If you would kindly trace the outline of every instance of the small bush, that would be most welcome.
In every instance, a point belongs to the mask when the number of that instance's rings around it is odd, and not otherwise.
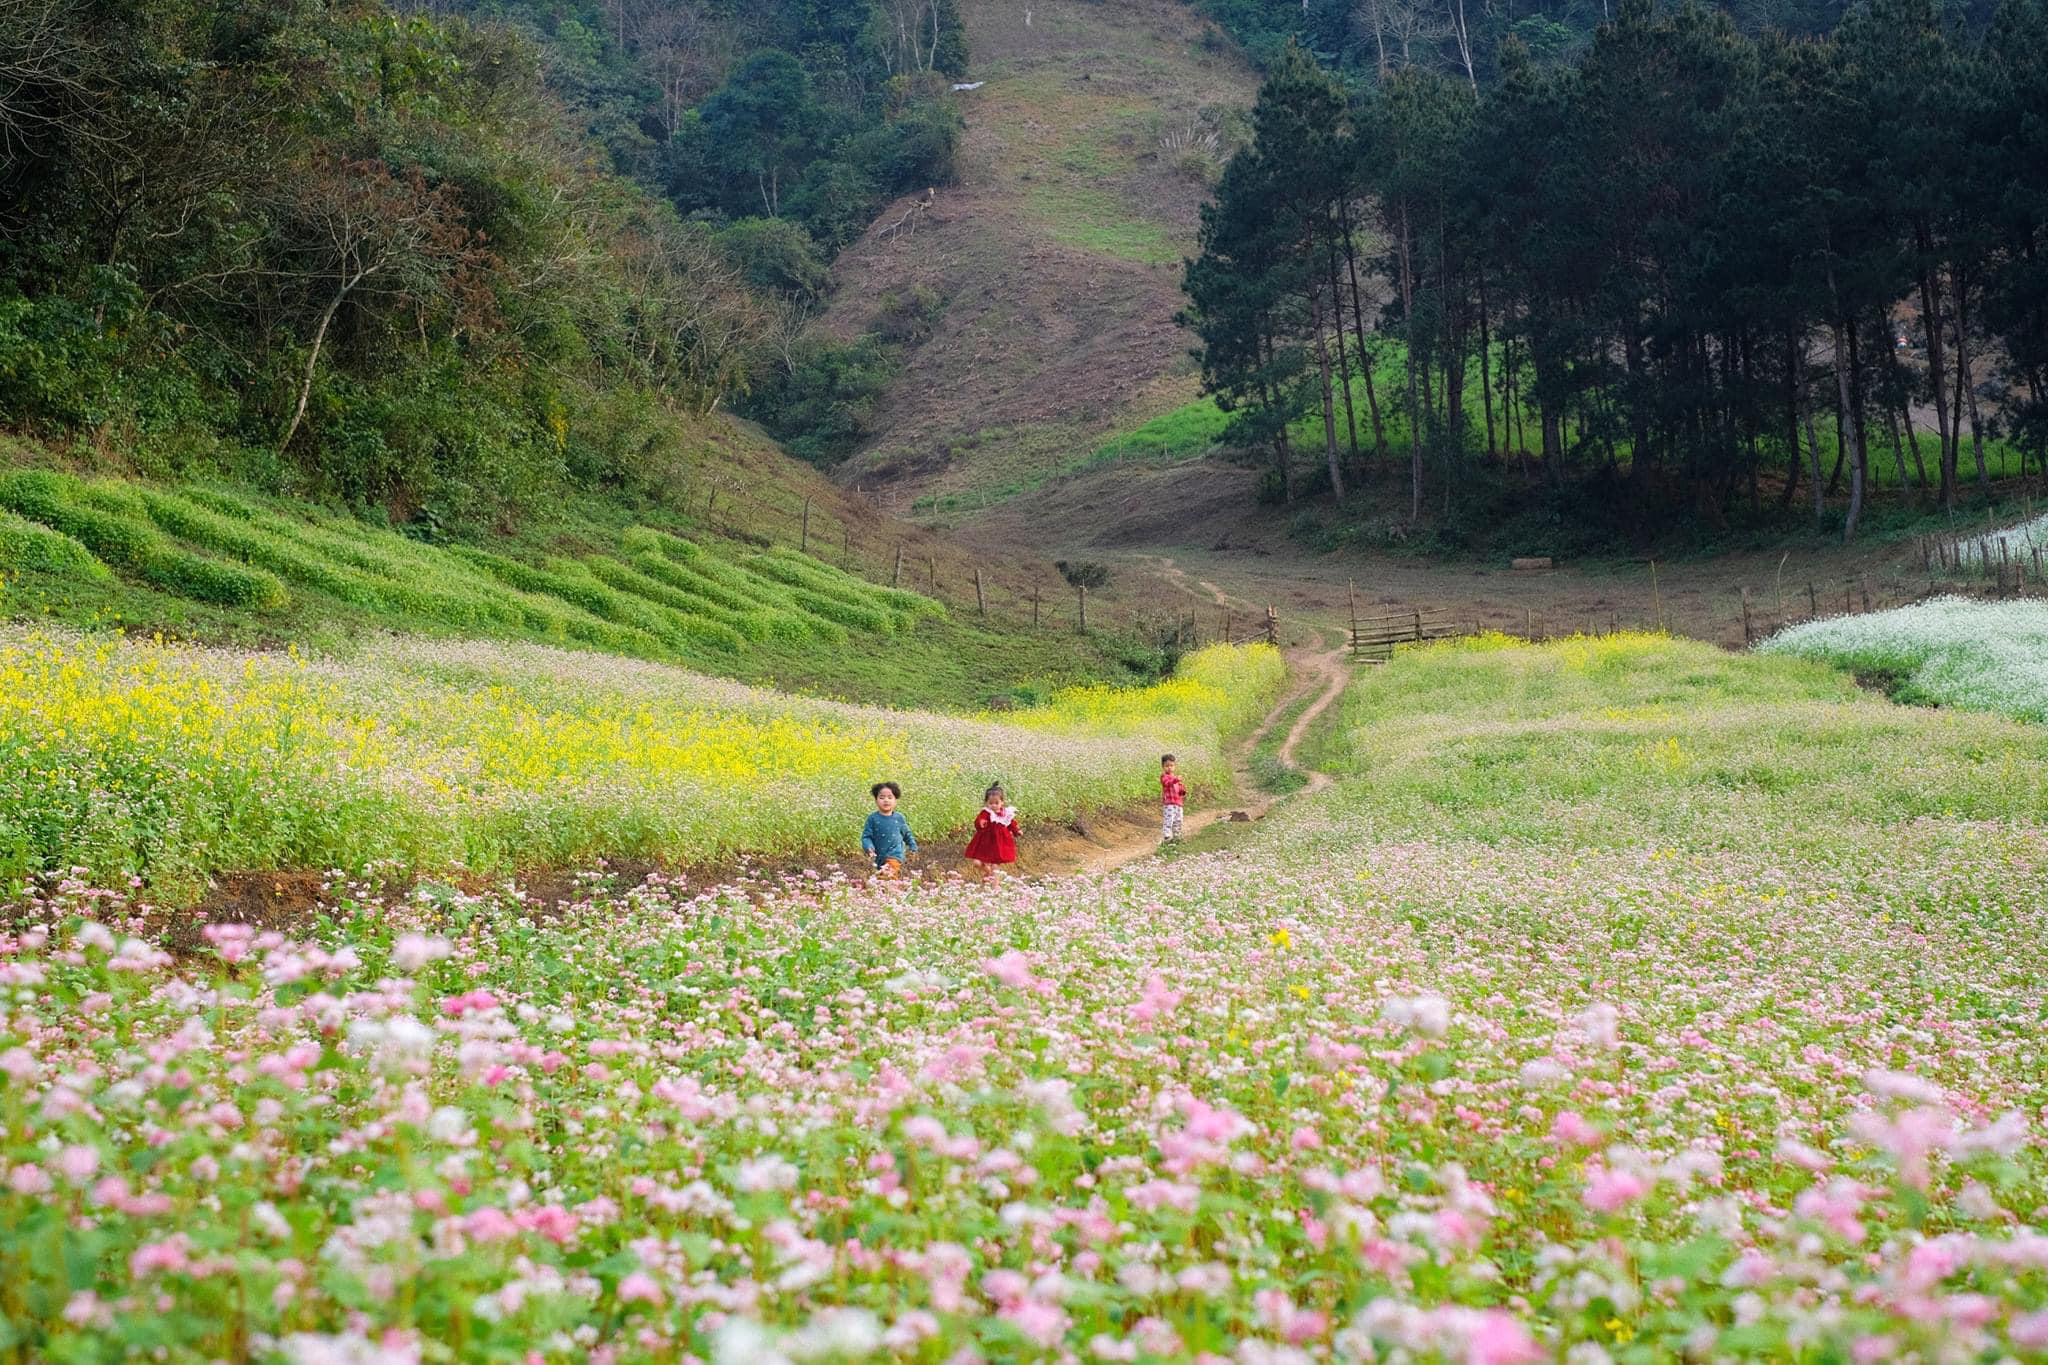
[[[145,489],[137,495],[151,520],[165,531],[213,551],[240,559],[364,609],[377,610],[390,605],[386,595],[360,572],[328,563],[270,529],[277,519],[254,514],[238,523],[176,495]]]
[[[767,627],[762,613],[731,610],[704,597],[665,583],[616,560],[598,556],[584,560],[586,568],[609,587],[636,596],[685,616],[704,619],[730,627],[750,640],[767,639]]]
[[[173,594],[217,605],[273,610],[289,606],[290,596],[276,576],[264,570],[207,559],[179,548],[124,510],[141,502],[125,491],[106,488],[89,489],[70,477],[46,471],[19,471],[0,480],[0,505],[80,541],[103,560]]]
[[[0,513],[0,567],[16,570],[28,570],[95,581],[112,581],[113,572],[83,544],[65,533],[6,513]]]

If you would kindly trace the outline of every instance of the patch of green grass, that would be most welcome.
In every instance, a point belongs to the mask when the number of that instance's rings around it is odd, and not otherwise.
[[[1046,223],[1054,239],[1064,245],[1146,265],[1172,265],[1182,259],[1186,249],[1161,224],[1138,217],[1122,197],[1109,191],[1078,185],[1033,185],[1025,197],[1027,208]]]
[[[1292,727],[1315,700],[1317,694],[1312,690],[1295,699],[1280,711],[1248,755],[1246,765],[1257,789],[1274,796],[1285,796],[1300,790],[1309,784],[1307,776],[1296,767],[1289,766],[1281,758],[1280,751]]]
[[[1655,635],[1622,634],[1532,646],[1495,636],[1396,652],[1392,663],[1359,676],[1342,702],[1341,732],[1321,749],[1322,764],[1349,777],[1338,798],[1364,808],[1383,836],[1525,842],[1560,849],[1685,846],[1701,851],[1753,847],[1760,838],[1816,845],[1846,823],[1876,829],[1924,817],[2048,820],[2048,731],[1988,715],[1906,709],[1861,692],[1850,677],[1816,661],[1730,654],[1703,644]]]

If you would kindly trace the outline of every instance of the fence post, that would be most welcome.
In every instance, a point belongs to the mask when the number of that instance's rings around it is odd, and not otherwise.
[[[1422,641],[1422,613],[1419,609],[1415,609],[1412,614],[1413,639],[1417,642]]]
[[[1229,609],[1226,605],[1221,611],[1222,622],[1221,631],[1222,642],[1226,645],[1233,643],[1231,632],[1231,622]]]
[[[975,571],[975,591],[978,614],[986,616],[986,607],[983,580],[983,571],[978,566]]]
[[[1266,613],[1265,638],[1267,644],[1277,646],[1278,642],[1278,629],[1277,616],[1273,607],[1269,604]]]
[[[844,525],[842,529],[842,568],[849,569],[851,564],[850,543],[850,525]]]
[[[900,588],[904,550],[903,546],[900,541],[896,548],[893,572],[892,570],[891,588]]]
[[[1753,642],[1754,636],[1751,612],[1751,595],[1749,587],[1745,585],[1741,589],[1741,613],[1743,636],[1745,644]]]
[[[1034,584],[1030,600],[1032,605],[1032,622],[1034,629],[1040,625],[1040,606],[1042,599],[1042,590]]]
[[[1869,574],[1865,572],[1859,576],[1863,611],[1867,613],[1872,609],[1872,599]]]
[[[1655,629],[1662,631],[1663,623],[1661,604],[1661,596],[1655,562],[1653,557],[1649,562],[1652,592],[1652,607]]]
[[[928,590],[930,595],[936,597],[936,556],[931,554],[928,558]]]
[[[1088,631],[1087,615],[1087,588],[1084,582],[1083,584],[1077,584],[1078,598],[1078,610],[1079,630],[1082,634]]]
[[[805,497],[802,513],[802,524],[800,536],[800,553],[808,554],[808,539],[812,502],[811,498]]]
[[[1817,617],[1818,613],[1817,590],[1816,586],[1810,581],[1808,586],[1809,602],[1809,617]]]

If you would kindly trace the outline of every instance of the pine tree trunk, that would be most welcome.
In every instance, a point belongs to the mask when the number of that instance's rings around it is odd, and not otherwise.
[[[1919,279],[1922,308],[1922,320],[1928,352],[1928,369],[1937,419],[1937,432],[1940,445],[1940,497],[1944,510],[1953,510],[1956,494],[1956,445],[1952,440],[1945,389],[1939,285],[1930,268],[1923,264]],[[1916,233],[1916,241],[1924,257],[1931,255],[1931,241],[1923,226]]]
[[[1338,350],[1338,373],[1342,386],[1342,392],[1349,436],[1349,453],[1355,468],[1360,455],[1344,320],[1343,294],[1336,268],[1335,252],[1330,252],[1327,259],[1328,273],[1332,304],[1335,311],[1335,333]]]
[[[1806,371],[1805,340],[1801,338],[1794,352],[1796,372],[1795,389],[1799,416],[1804,427],[1810,460],[1814,510],[1817,524],[1825,519],[1825,490],[1821,474],[1821,454],[1816,432]]]
[[[1414,345],[1412,236],[1408,208],[1404,202],[1400,214],[1399,255],[1400,286],[1403,297],[1405,326],[1408,336],[1406,363],[1410,427],[1411,521],[1419,522],[1422,502],[1423,455],[1422,440],[1421,389],[1418,378]]]
[[[1851,453],[1850,492],[1844,532],[1845,543],[1853,539],[1861,514],[1865,490],[1867,459],[1859,418],[1856,378],[1856,342],[1853,323],[1846,326],[1838,321],[1832,324],[1838,359],[1836,368],[1838,389],[1843,415],[1843,444]],[[1830,271],[1830,285],[1832,294],[1833,279]]]
[[[1333,375],[1327,337],[1319,307],[1312,307],[1311,325],[1315,334],[1315,346],[1324,419],[1327,465],[1334,497],[1341,502],[1345,495],[1336,430]]]
[[[1967,280],[1960,277],[1956,280],[1955,297],[1956,376],[1966,402],[1979,485],[1988,492],[1990,485],[1982,425],[1971,367],[1971,351],[1969,341],[1969,321],[1967,303]],[[1960,426],[1961,416],[1959,412],[1956,423]]]
[[[1483,268],[1479,274],[1479,302],[1480,358],[1482,385],[1482,397],[1487,437],[1487,453],[1489,462],[1498,458],[1494,413],[1490,355],[1491,341],[1484,273]]]
[[[1367,343],[1363,322],[1364,312],[1357,271],[1355,246],[1352,239],[1348,200],[1340,200],[1340,218],[1352,303],[1352,320],[1374,434],[1376,455],[1385,460],[1389,453],[1380,406],[1377,399],[1372,352]]]

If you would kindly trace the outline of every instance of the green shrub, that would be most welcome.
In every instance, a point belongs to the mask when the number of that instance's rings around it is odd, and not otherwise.
[[[560,582],[600,604],[590,609],[601,618],[646,632],[680,647],[696,644],[735,653],[745,648],[746,641],[733,626],[691,614],[686,614],[605,585],[585,563],[556,556],[546,561],[545,570]]]
[[[251,511],[243,521],[230,520],[176,494],[145,489],[138,492],[139,501],[152,521],[165,531],[210,550],[252,563],[365,610],[380,610],[393,604],[379,586],[360,572],[326,562],[272,529],[279,519]]]
[[[585,567],[609,587],[641,598],[685,616],[706,619],[732,628],[751,641],[769,638],[763,613],[729,609],[705,597],[665,583],[609,557],[595,556],[584,561]]]
[[[689,567],[648,554],[640,554],[633,559],[633,567],[641,574],[683,592],[698,596],[729,611],[740,612],[772,609],[762,596],[748,594],[727,586],[695,567]]]
[[[627,529],[621,536],[622,549],[632,554],[657,553],[682,562],[694,562],[704,558],[704,552],[695,542],[647,527],[635,526]]]
[[[944,603],[917,592],[879,585],[799,552],[779,549],[768,551],[756,558],[781,566],[785,572],[801,576],[803,586],[868,605],[879,603],[892,611],[908,616],[944,616]]]
[[[114,577],[112,571],[83,544],[65,533],[0,511],[0,568],[37,571],[50,574],[96,581],[111,581]]]
[[[900,624],[896,616],[879,608],[867,606],[801,588],[792,588],[790,595],[797,606],[806,613],[840,625],[867,632],[892,635],[899,632]]]
[[[218,605],[274,610],[288,606],[291,598],[278,577],[264,570],[204,558],[175,546],[145,523],[121,510],[141,503],[124,490],[88,489],[76,479],[46,471],[19,471],[0,479],[0,504],[75,538],[105,561],[173,594]]]

